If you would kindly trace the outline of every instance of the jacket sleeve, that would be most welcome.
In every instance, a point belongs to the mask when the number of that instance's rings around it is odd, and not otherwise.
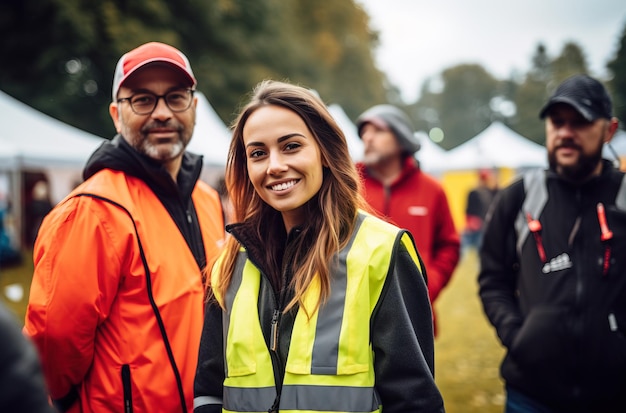
[[[443,288],[447,285],[451,278],[460,258],[460,238],[455,226],[446,196],[442,189],[439,194],[435,216],[436,220],[434,228],[432,257],[427,268],[428,282],[428,288],[430,300],[434,303]]]
[[[83,380],[92,363],[96,330],[100,324],[106,320],[120,281],[121,253],[131,247],[132,237],[125,234],[119,223],[128,221],[128,226],[133,227],[128,218],[108,207],[102,207],[102,202],[87,198],[73,198],[60,205],[44,219],[34,249],[34,271],[27,310],[24,330],[33,340],[40,353],[44,371],[52,400],[62,399],[73,393]]]
[[[194,413],[221,413],[222,409],[223,384],[225,379],[223,341],[223,332],[222,309],[215,300],[210,300],[206,305],[204,322],[200,344],[197,368],[194,385]]]
[[[415,258],[417,253],[408,233],[404,233],[407,243],[397,242],[396,248],[381,296],[372,316],[372,343],[375,356],[375,365],[376,389],[381,398],[383,410],[387,413],[418,411],[423,413],[444,412],[442,397],[434,381],[434,340],[431,310],[426,285]],[[407,248],[412,248],[412,255]]]
[[[14,317],[6,307],[0,302],[0,347],[0,404],[0,412],[42,413],[52,413],[52,409],[48,402],[48,396],[38,356],[34,347],[22,333],[20,327]]]
[[[523,201],[523,182],[519,181],[499,193],[486,219],[484,236],[480,251],[480,270],[478,278],[479,288],[479,294],[486,316],[494,327],[502,344],[508,348],[511,344],[522,323],[523,319],[516,296],[517,282],[517,273],[519,266],[519,260],[516,248],[517,239],[514,223]]]

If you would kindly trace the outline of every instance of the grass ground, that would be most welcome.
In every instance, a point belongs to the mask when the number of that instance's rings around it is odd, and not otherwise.
[[[443,395],[447,413],[502,413],[504,401],[503,389],[498,370],[503,351],[495,335],[494,331],[485,318],[477,293],[478,260],[475,251],[468,251],[459,264],[450,283],[440,296],[436,304],[439,334],[435,342],[436,350],[436,381]],[[32,256],[25,254],[23,266],[9,268],[0,268],[0,297],[15,313],[19,320],[24,320],[25,310],[32,273]],[[23,292],[22,299],[15,300],[21,290]]]
[[[478,295],[477,275],[479,266],[476,252],[470,249],[461,260],[448,286],[443,291],[436,302],[435,307],[438,323],[438,335],[435,342],[435,351],[436,381],[444,398],[447,413],[503,413],[504,399],[503,385],[499,375],[499,367],[504,351],[497,338],[494,330],[485,317]]]

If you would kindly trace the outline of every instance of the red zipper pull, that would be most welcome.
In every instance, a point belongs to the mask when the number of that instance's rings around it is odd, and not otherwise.
[[[601,235],[601,241],[607,241],[613,237],[613,233],[609,229],[607,224],[604,205],[601,203],[597,203],[597,213],[599,221],[602,234]]]
[[[613,232],[609,228],[607,223],[604,205],[601,203],[597,203],[597,213],[601,231],[601,240],[605,245],[605,251],[603,259],[603,277],[607,275],[610,267],[611,249],[610,243],[606,242],[613,238]]]
[[[547,260],[545,250],[543,246],[540,232],[542,229],[541,222],[540,224],[539,220],[533,219],[530,213],[526,213],[526,216],[529,230],[532,232],[535,240],[539,256],[542,262],[546,264]]]
[[[534,233],[541,231],[542,227],[540,222],[539,221],[539,220],[532,219],[531,215],[527,212],[527,219],[529,230]]]

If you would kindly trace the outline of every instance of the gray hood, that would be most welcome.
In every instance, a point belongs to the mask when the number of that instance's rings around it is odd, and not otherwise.
[[[420,149],[420,142],[414,134],[414,129],[411,121],[407,115],[401,110],[393,105],[385,104],[381,104],[373,107],[367,110],[357,118],[356,124],[358,131],[359,137],[361,137],[361,131],[364,124],[368,123],[372,123],[380,127],[388,127],[394,134],[404,151],[412,155]]]

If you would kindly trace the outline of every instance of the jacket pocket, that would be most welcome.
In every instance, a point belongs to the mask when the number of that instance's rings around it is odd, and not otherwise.
[[[259,326],[255,324],[251,325],[245,325],[239,324],[237,329],[232,329],[228,333],[228,338],[225,351],[227,372],[227,377],[235,377],[251,375],[257,373],[257,356],[267,352],[264,341],[256,338],[261,334]]]
[[[509,351],[509,355],[530,369],[544,369],[554,365],[555,361],[567,357],[569,340],[565,325],[568,319],[563,309],[540,306],[530,312],[514,339]],[[537,343],[542,343],[538,347]]]
[[[123,389],[123,397],[124,413],[133,413],[132,398],[131,373],[129,364],[122,365],[121,374]]]

